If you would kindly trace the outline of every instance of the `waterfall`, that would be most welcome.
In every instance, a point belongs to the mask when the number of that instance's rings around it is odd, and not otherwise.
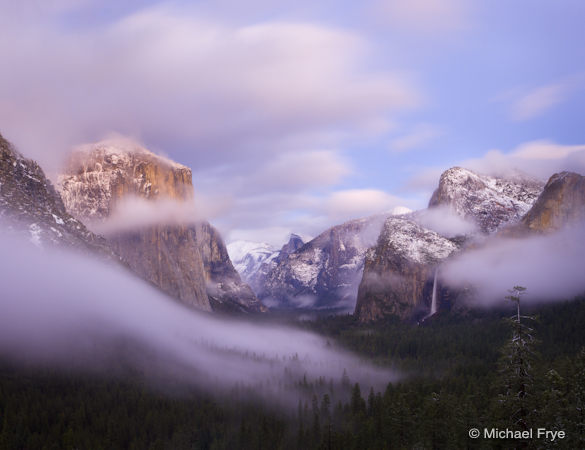
[[[437,298],[437,286],[438,268],[436,268],[434,274],[433,286],[432,293],[431,307],[430,311],[422,320],[423,322],[428,318],[432,316],[437,313],[438,309]]]
[[[437,301],[437,279],[438,269],[439,268],[435,269],[433,285],[432,296],[431,308],[429,316],[431,316],[437,313],[438,308]]]

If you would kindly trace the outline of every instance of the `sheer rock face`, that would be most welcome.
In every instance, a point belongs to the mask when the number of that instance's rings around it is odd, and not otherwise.
[[[39,246],[49,245],[66,246],[85,252],[97,254],[108,259],[117,260],[104,239],[88,230],[85,225],[70,215],[66,210],[61,198],[36,162],[22,157],[0,134],[0,216],[3,225],[16,234],[24,232],[32,243]]]
[[[385,222],[376,245],[366,252],[364,272],[359,288],[355,313],[360,321],[371,321],[390,315],[396,315],[403,319],[410,318],[417,309],[430,310],[433,282],[438,265],[458,249],[458,244],[405,218],[390,217]]]
[[[191,306],[204,310],[212,310],[212,302],[219,297],[224,304],[230,304],[236,309],[250,311],[262,310],[261,305],[235,272],[226,252],[215,251],[225,247],[218,232],[208,224],[166,224],[162,223],[108,233],[107,238],[112,246],[138,275],[153,283],[170,295]],[[150,200],[170,200],[187,203],[193,199],[192,175],[190,169],[132,144],[123,144],[106,142],[82,148],[73,154],[64,172],[59,179],[59,185],[66,208],[76,216],[94,223],[108,220],[124,198],[133,197]]]
[[[218,231],[207,222],[203,222],[194,226],[196,236],[202,258],[209,299],[215,310],[238,310],[254,312],[266,312],[267,308],[257,299],[253,291],[247,284],[242,282],[240,276],[233,266],[228,254],[227,249]]]
[[[124,260],[135,273],[146,280],[151,282],[169,295],[190,306],[209,311],[211,307],[207,294],[204,268],[196,236],[195,230],[189,226],[173,225],[148,226],[135,231],[126,231],[108,234],[107,239],[111,246]]]
[[[357,287],[361,278],[365,253],[368,248],[374,244],[384,218],[380,216],[350,221],[327,230],[295,251],[279,259],[275,265],[268,273],[257,295],[266,303],[277,308],[341,309],[354,310],[357,294]]]
[[[555,231],[565,226],[585,221],[585,177],[575,173],[569,172],[562,172],[553,175],[546,184],[542,193],[528,213],[522,218],[521,225],[529,230],[533,232],[540,232]]]
[[[494,233],[504,225],[517,223],[532,206],[542,191],[543,185],[539,181],[528,179],[506,179],[477,174],[469,170],[458,167],[454,167],[444,172],[441,176],[439,186],[430,199],[429,208],[440,206],[446,206],[462,218],[475,222],[483,233]]]

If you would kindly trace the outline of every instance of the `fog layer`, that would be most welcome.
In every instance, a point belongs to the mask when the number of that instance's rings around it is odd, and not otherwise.
[[[48,363],[66,367],[76,361],[92,361],[93,370],[128,345],[138,352],[147,349],[143,355],[134,355],[129,362],[145,373],[155,375],[220,391],[237,384],[254,387],[263,384],[263,391],[271,393],[269,386],[292,384],[305,376],[310,379],[321,377],[339,380],[345,368],[351,380],[380,388],[396,377],[392,373],[372,367],[355,357],[334,348],[322,337],[293,328],[249,321],[220,318],[190,310],[128,274],[123,267],[105,264],[77,254],[36,249],[28,243],[2,238],[0,242],[0,271],[2,278],[2,295],[0,301],[0,354],[27,361]]]
[[[442,278],[450,285],[463,287],[471,285],[477,291],[477,300],[482,304],[488,306],[504,304],[504,297],[513,286],[519,285],[528,287],[527,300],[532,302],[567,299],[585,293],[584,261],[585,249],[585,227],[581,226],[566,229],[554,234],[512,239],[500,238],[491,241],[481,248],[467,251],[447,264],[441,270]]]

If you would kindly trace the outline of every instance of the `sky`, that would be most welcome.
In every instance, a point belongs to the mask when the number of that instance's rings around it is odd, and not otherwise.
[[[515,168],[545,180],[557,170],[585,171],[585,27],[585,3],[580,0],[468,1],[464,0],[278,1],[97,1],[93,0],[19,1],[0,0],[0,55],[0,132],[27,156],[37,159],[53,178],[72,147],[119,133],[192,168],[197,201],[209,206],[209,220],[221,230],[226,240],[247,239],[281,245],[291,231],[314,237],[330,225],[403,206],[413,209],[425,208],[442,171],[457,164],[492,174],[505,174]]]

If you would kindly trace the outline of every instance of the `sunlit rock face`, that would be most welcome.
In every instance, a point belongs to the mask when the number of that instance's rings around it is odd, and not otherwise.
[[[439,185],[430,199],[429,208],[440,206],[446,206],[453,212],[463,218],[475,222],[483,233],[493,233],[503,226],[516,223],[528,212],[544,188],[541,182],[526,177],[509,179],[480,175],[469,170],[458,167],[454,167],[446,171],[441,175]]]
[[[137,274],[159,287],[165,292],[191,306],[204,310],[212,310],[212,302],[225,308],[247,311],[260,311],[264,309],[248,287],[240,279],[230,261],[219,233],[207,223],[196,224],[194,218],[178,223],[166,223],[162,216],[159,223],[150,223],[131,228],[109,231],[106,236],[111,245]],[[105,222],[126,205],[122,202],[130,197],[151,201],[173,201],[187,207],[193,199],[192,175],[190,169],[129,142],[104,142],[80,148],[73,153],[63,173],[59,178],[59,187],[66,207],[75,216],[93,223]],[[224,248],[223,252],[210,250]]]
[[[458,245],[453,241],[441,236],[435,232],[424,228],[409,219],[390,217],[385,222],[376,245],[366,252],[364,272],[359,288],[355,313],[360,321],[371,321],[392,315],[405,319],[410,318],[417,309],[425,310],[430,308],[435,271],[439,264],[458,249]]]
[[[75,249],[100,255],[110,259],[116,259],[104,239],[88,230],[83,223],[71,216],[66,210],[61,198],[36,162],[25,158],[16,151],[9,142],[0,135],[0,218],[3,226],[15,233],[26,235],[30,242],[38,246],[53,245],[70,247]]]
[[[117,202],[129,196],[133,196],[153,200],[165,198],[182,201],[190,200],[193,196],[192,176],[189,168],[154,154],[143,148],[129,143],[108,142],[101,144],[84,146],[74,151],[70,157],[63,174],[59,178],[59,187],[65,204],[68,210],[89,221],[105,219],[116,209]]]
[[[546,184],[542,193],[528,213],[522,218],[521,225],[531,231],[538,232],[556,231],[565,226],[585,221],[585,177],[576,173],[568,172],[563,172],[552,175]]]

